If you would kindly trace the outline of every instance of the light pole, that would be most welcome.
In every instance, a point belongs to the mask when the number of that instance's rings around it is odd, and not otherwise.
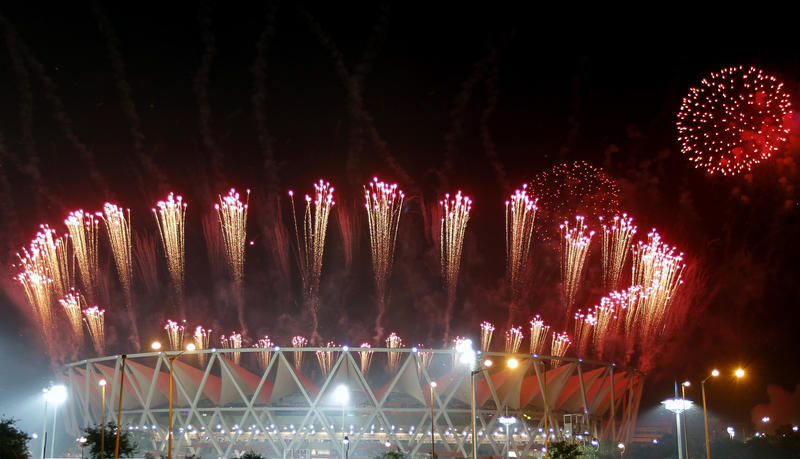
[[[345,459],[348,459],[349,453],[349,445],[350,443],[349,438],[346,434],[343,440],[343,441],[343,442],[345,446]]]
[[[686,457],[689,458],[688,431],[688,424],[686,418],[686,410],[682,411],[683,423],[683,428],[684,442]],[[685,388],[690,386],[691,384],[688,380],[681,383],[681,396],[684,400],[686,399],[685,394]]]
[[[121,417],[123,394],[124,385],[125,367],[127,357],[126,353],[121,356],[121,370],[120,375],[119,394],[117,416],[116,434],[115,443],[115,448],[114,459],[119,459],[119,446],[121,430]]]
[[[45,455],[47,439],[46,424],[47,408],[47,404],[49,397],[48,395],[49,389],[44,387],[43,391],[44,409],[43,419],[42,438],[41,455],[41,459],[45,459]]]
[[[187,351],[194,351],[196,348],[192,342],[186,345],[186,349],[168,357],[169,367],[169,403],[168,426],[168,452],[167,459],[172,459],[171,455],[173,438],[172,426],[173,418],[173,376],[174,360]],[[160,350],[162,346],[160,342],[156,341],[150,346],[154,350]]]
[[[81,459],[84,459],[84,452],[85,446],[87,442],[87,438],[85,437],[80,437],[78,440],[78,441],[81,445]]]
[[[674,413],[676,417],[676,434],[678,449],[678,458],[683,459],[684,450],[682,446],[681,413],[690,407],[692,402],[682,398],[677,398],[677,383],[675,389],[675,398],[668,399],[662,402],[666,409]]]
[[[437,383],[435,381],[431,381],[430,386],[431,419],[431,458],[435,458],[435,434],[434,411],[434,390],[437,386]]]
[[[707,407],[705,391],[704,385],[710,378],[714,377],[718,377],[720,374],[719,370],[713,369],[710,375],[701,381],[701,388],[703,404],[704,423],[705,431],[705,435],[707,458],[709,459],[711,458],[710,449],[710,444],[708,424]],[[745,371],[741,368],[737,368],[734,373],[734,376],[739,379],[745,376]]]
[[[56,426],[58,406],[66,400],[67,396],[67,390],[65,386],[61,385],[57,385],[52,387],[47,393],[47,395],[53,404],[54,413],[53,420],[53,428],[51,438],[51,443],[50,458],[54,457],[54,453],[56,433]]]
[[[626,449],[626,445],[622,442],[619,442],[617,445],[618,451],[619,449],[620,458],[622,458],[623,454],[624,454]]]
[[[101,398],[102,402],[101,411],[101,447],[100,449],[101,453],[101,457],[105,457],[104,443],[105,433],[105,399],[106,387],[107,383],[105,379],[100,379],[99,384],[101,387]]]
[[[347,448],[349,451],[349,440],[346,444],[345,440],[347,438],[345,434],[345,408],[347,403],[349,402],[350,396],[348,387],[345,385],[338,385],[334,391],[333,396],[336,403],[340,404],[342,408],[342,432],[343,436],[342,449],[342,457],[345,457],[346,454],[345,447],[347,444]]]
[[[508,416],[508,410],[506,405],[505,415],[498,418],[499,422],[505,426],[506,434],[506,439],[505,437],[506,445],[506,459],[510,458],[510,438],[509,440],[510,432],[510,426],[516,423],[517,419],[513,416]]]

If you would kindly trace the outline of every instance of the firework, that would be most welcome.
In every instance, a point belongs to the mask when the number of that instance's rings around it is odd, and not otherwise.
[[[552,169],[536,175],[530,183],[530,192],[538,197],[537,234],[544,240],[553,239],[553,230],[559,224],[575,215],[613,215],[619,212],[619,186],[603,169],[592,165],[584,161],[574,161],[555,165]]]
[[[263,351],[256,354],[257,359],[259,366],[262,370],[266,370],[269,364],[275,345],[268,336],[266,336],[258,340],[255,347],[263,349]]]
[[[29,303],[34,312],[36,322],[45,336],[49,335],[53,327],[53,312],[51,306],[52,297],[51,290],[52,279],[49,278],[43,258],[40,254],[39,250],[32,246],[30,251],[23,249],[21,254],[17,254],[20,261],[20,273],[14,278],[22,285]]]
[[[553,332],[552,336],[551,349],[551,356],[556,357],[561,357],[565,356],[568,349],[571,343],[571,340],[566,332],[559,333]],[[552,360],[550,364],[554,367],[559,366],[562,362],[559,360]]]
[[[607,222],[600,218],[603,235],[602,252],[602,263],[603,285],[605,291],[611,291],[617,289],[631,243],[631,241],[637,230],[637,227],[633,225],[633,219],[627,216],[627,214],[615,215],[611,221]]]
[[[385,339],[386,347],[390,349],[397,349],[402,347],[402,339],[394,332],[393,332]],[[397,370],[398,365],[400,357],[400,354],[396,352],[388,352],[388,366],[389,370],[393,372]]]
[[[430,369],[430,367],[434,354],[433,352],[423,350],[424,347],[422,343],[417,345],[418,350],[418,354],[422,363],[425,368]]]
[[[43,264],[46,270],[48,277],[53,281],[49,284],[56,297],[62,297],[69,293],[72,287],[67,238],[65,237],[56,237],[55,230],[46,225],[41,225],[39,231],[34,239],[31,243],[31,254],[33,254],[39,264]]]
[[[452,362],[454,369],[458,363],[459,355],[459,350],[463,349],[465,344],[468,340],[468,338],[457,336],[452,339],[452,349],[456,351],[452,355],[453,358]]]
[[[326,376],[330,373],[333,363],[336,358],[337,352],[332,349],[338,347],[334,342],[329,342],[324,346],[328,349],[316,351],[316,355],[321,369],[324,376]]]
[[[383,319],[388,298],[387,284],[390,277],[394,255],[397,232],[405,193],[398,189],[397,183],[390,185],[380,181],[376,177],[369,183],[369,188],[365,187],[365,205],[367,212],[370,237],[373,271],[375,280],[378,305],[378,314],[376,319],[375,340],[379,340],[383,334]]]
[[[642,291],[626,316],[626,332],[631,333],[635,324],[642,339],[654,338],[664,331],[666,312],[677,290],[682,283],[681,276],[685,266],[682,253],[677,252],[676,248],[669,246],[661,241],[661,236],[653,229],[647,236],[647,242],[639,242],[633,249],[633,262],[632,285],[641,287]]]
[[[84,318],[95,350],[98,355],[103,355],[105,346],[104,314],[104,310],[100,309],[96,306],[94,306],[83,310]]]
[[[595,231],[589,231],[584,222],[584,217],[577,215],[575,227],[570,228],[568,220],[560,225],[562,237],[561,250],[561,258],[562,302],[565,312],[569,314],[574,305],[583,276],[583,271],[591,240]]]
[[[176,322],[168,319],[164,328],[167,332],[169,342],[171,350],[175,351],[179,351],[183,348],[185,325],[185,320],[181,323]]]
[[[303,296],[305,301],[310,307],[312,315],[312,342],[317,343],[320,339],[318,332],[319,289],[327,227],[331,208],[334,204],[333,197],[334,188],[328,183],[321,180],[314,185],[315,191],[314,199],[310,196],[305,195],[306,205],[302,228],[302,244],[295,209],[293,191],[289,192],[293,216],[293,221],[297,246],[297,258],[303,284]]]
[[[96,214],[104,220],[119,278],[125,294],[126,300],[126,304],[130,309],[131,303],[131,294],[133,275],[130,210],[124,210],[120,207],[110,203],[105,203],[103,213]]]
[[[241,333],[233,332],[227,337],[223,334],[220,339],[222,348],[227,349],[238,349],[242,348],[243,341]],[[234,352],[230,354],[234,363],[238,365],[241,359],[241,352]]]
[[[536,355],[543,354],[549,333],[550,326],[545,325],[544,322],[538,314],[530,322],[530,353]]]
[[[308,343],[308,339],[304,337],[299,335],[292,338],[292,347],[297,348],[301,348],[305,347]],[[298,350],[293,352],[294,361],[296,369],[300,369],[302,367],[303,357],[303,352]]]
[[[169,272],[175,294],[176,301],[182,311],[183,286],[184,282],[185,248],[184,241],[186,209],[187,205],[180,195],[176,196],[171,191],[165,201],[157,201],[156,208],[152,209],[156,220],[163,246]]]
[[[449,337],[450,329],[450,318],[452,314],[455,300],[457,283],[460,269],[465,231],[469,218],[472,202],[470,198],[462,195],[459,190],[452,200],[449,194],[445,194],[445,199],[440,202],[442,214],[440,236],[440,255],[442,276],[447,287],[447,305],[445,315],[445,326],[444,335],[446,341]]]
[[[524,335],[522,331],[522,327],[514,327],[506,331],[505,336],[505,353],[510,354],[516,354],[519,350],[522,341],[524,337]]]
[[[250,190],[246,191],[247,195],[244,204],[240,199],[239,193],[232,188],[225,197],[219,196],[219,203],[214,205],[217,212],[225,250],[231,275],[238,289],[241,289],[244,273],[244,269],[246,238],[246,228],[248,205]]]
[[[485,321],[480,324],[481,334],[481,348],[482,352],[489,352],[491,345],[492,336],[495,329],[495,325]]]
[[[574,332],[573,336],[575,344],[576,352],[579,357],[584,357],[591,342],[592,333],[597,321],[596,317],[593,311],[589,309],[585,314],[579,309],[574,315],[574,319],[573,324],[574,328]]]
[[[193,336],[193,341],[197,350],[208,349],[210,346],[212,329],[205,329],[201,326],[198,325],[195,329]],[[198,353],[198,359],[202,366],[205,363],[207,355],[203,353]]]
[[[83,287],[90,301],[95,301],[98,293],[98,275],[99,271],[98,254],[98,234],[99,220],[92,214],[79,209],[70,213],[64,222],[70,236],[73,250]]]
[[[362,342],[360,346],[363,350],[359,351],[360,363],[362,374],[367,375],[371,364],[373,354],[370,343],[366,342]]]
[[[681,145],[681,152],[687,155],[697,168],[705,168],[709,174],[719,173],[726,175],[750,171],[753,166],[768,158],[787,141],[789,130],[788,123],[792,117],[791,96],[777,79],[754,67],[737,66],[712,73],[701,81],[699,87],[691,88],[683,100],[677,116],[678,141]]]
[[[509,314],[509,321],[512,320],[513,310],[521,299],[524,285],[524,274],[526,273],[529,260],[535,217],[537,209],[537,199],[528,193],[527,185],[523,185],[522,189],[516,190],[509,200],[505,204],[506,259],[507,265],[507,276],[510,284],[512,295]]]
[[[641,289],[638,285],[625,290],[611,292],[606,296],[601,299],[599,304],[594,307],[596,322],[594,326],[593,337],[593,344],[598,356],[602,358],[606,340],[611,336],[619,332],[620,318],[623,318],[628,312],[633,311]]]
[[[64,297],[58,300],[62,306],[68,319],[74,335],[78,340],[80,342],[83,336],[82,315],[82,307],[85,303],[80,293],[73,290]]]

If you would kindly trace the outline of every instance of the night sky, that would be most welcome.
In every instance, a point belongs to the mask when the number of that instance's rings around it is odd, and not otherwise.
[[[278,214],[288,221],[286,189],[306,194],[320,177],[335,184],[337,205],[361,210],[364,184],[374,175],[399,184],[409,197],[403,209],[387,327],[412,342],[440,343],[441,292],[436,254],[424,227],[423,204],[434,204],[444,192],[463,191],[475,200],[466,238],[462,277],[453,325],[455,333],[475,335],[481,319],[505,324],[503,202],[513,190],[560,162],[582,160],[603,168],[620,185],[620,206],[636,219],[640,237],[654,227],[701,272],[684,324],[665,339],[646,382],[643,411],[669,395],[673,379],[699,380],[715,366],[726,372],[741,364],[749,373],[744,381],[715,380],[708,399],[713,411],[732,421],[745,422],[755,404],[766,403],[769,383],[793,393],[800,376],[797,356],[799,221],[796,163],[800,150],[796,129],[786,147],[747,176],[720,177],[695,169],[679,151],[674,121],[684,93],[710,72],[732,65],[758,66],[783,81],[800,105],[800,51],[791,41],[746,28],[734,35],[724,23],[699,31],[683,20],[680,27],[602,17],[572,21],[560,14],[508,9],[440,9],[404,4],[322,8],[268,3],[236,7],[213,3],[176,11],[136,3],[122,7],[86,4],[49,8],[3,6],[0,10],[0,230],[4,281],[0,297],[0,364],[20,369],[0,375],[0,411],[22,418],[24,427],[34,429],[38,414],[11,399],[28,399],[51,378],[50,361],[31,321],[19,286],[11,281],[16,254],[45,222],[58,228],[69,210],[98,210],[106,199],[132,209],[134,232],[158,237],[150,208],[170,190],[182,194],[189,203],[187,230],[187,320],[222,331],[236,328],[227,282],[218,280],[209,264],[201,225],[217,195],[232,187],[252,190],[246,277],[251,338],[269,334],[282,344],[308,324],[308,317],[298,314],[299,277],[292,261],[289,276],[277,266],[270,238]],[[351,345],[370,338],[375,310],[364,219],[352,269],[345,269],[338,225],[332,216],[322,282],[323,337]],[[557,307],[558,259],[549,242],[537,242],[533,252],[535,271],[527,297],[529,312],[546,315]],[[163,291],[148,291],[139,283],[136,306],[143,343],[157,336],[166,317]],[[109,303],[109,353],[127,351],[128,329]],[[784,423],[800,423],[800,403],[781,416]],[[118,293],[114,272],[109,267],[110,297]],[[588,286],[582,294],[587,304],[600,297]],[[166,282],[166,269],[160,257],[159,278]],[[104,251],[100,263],[111,267],[110,254]],[[85,350],[61,357],[67,361],[89,352]],[[600,262],[596,245],[590,263]]]

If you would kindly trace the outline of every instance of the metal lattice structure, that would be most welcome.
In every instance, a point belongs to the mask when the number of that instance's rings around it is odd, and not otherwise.
[[[431,445],[431,393],[433,397],[433,435],[437,456],[469,457],[471,453],[470,399],[470,368],[458,363],[455,350],[408,349],[282,348],[216,349],[183,353],[174,363],[173,456],[178,457],[191,454],[204,457],[237,457],[250,450],[267,457],[374,457],[390,449],[402,451],[413,457],[429,457]],[[478,456],[501,455],[505,452],[506,435],[497,418],[507,412],[519,420],[509,435],[510,448],[519,457],[537,457],[545,439],[545,425],[553,440],[588,435],[595,438],[627,442],[633,433],[644,381],[643,374],[606,363],[554,357],[489,352],[481,355],[497,363],[475,376]],[[157,456],[167,450],[169,358],[175,352],[128,355],[125,361],[121,425],[134,434],[141,449]],[[70,390],[67,429],[76,433],[85,426],[100,424],[101,402],[99,379],[107,379],[106,422],[116,420],[123,356],[112,356],[71,363],[61,373]],[[349,402],[341,405],[332,397],[335,389],[343,385],[349,389]],[[330,367],[325,373],[315,357],[321,352],[329,352]],[[362,371],[361,353],[370,351],[373,364]],[[513,371],[502,364],[512,356],[521,362]],[[293,364],[296,351],[305,354],[300,369]],[[389,360],[396,360],[396,371],[389,371]],[[438,383],[431,392],[431,381]]]

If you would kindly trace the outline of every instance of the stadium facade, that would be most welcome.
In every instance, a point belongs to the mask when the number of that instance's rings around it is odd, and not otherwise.
[[[173,360],[173,457],[236,457],[250,450],[270,458],[375,457],[389,450],[403,452],[412,457],[431,457],[431,395],[433,399],[433,440],[437,457],[471,457],[471,367],[458,362],[461,355],[451,349],[276,348],[213,349],[183,353]],[[474,378],[478,456],[504,456],[507,439],[512,457],[540,457],[546,431],[551,432],[548,441],[564,440],[589,442],[593,439],[628,442],[633,434],[644,382],[644,374],[609,363],[544,356],[488,352],[478,356],[477,361],[491,360],[494,364],[477,373]],[[128,355],[124,360],[121,425],[133,434],[142,453],[149,452],[157,457],[167,452],[169,377],[169,358],[179,353],[170,351]],[[109,356],[67,364],[62,373],[70,392],[66,419],[68,431],[78,436],[83,427],[101,423],[101,378],[107,381],[105,422],[117,422],[123,356]],[[514,416],[518,421],[509,428],[508,439],[499,416]],[[513,357],[520,362],[513,370],[505,363]]]

